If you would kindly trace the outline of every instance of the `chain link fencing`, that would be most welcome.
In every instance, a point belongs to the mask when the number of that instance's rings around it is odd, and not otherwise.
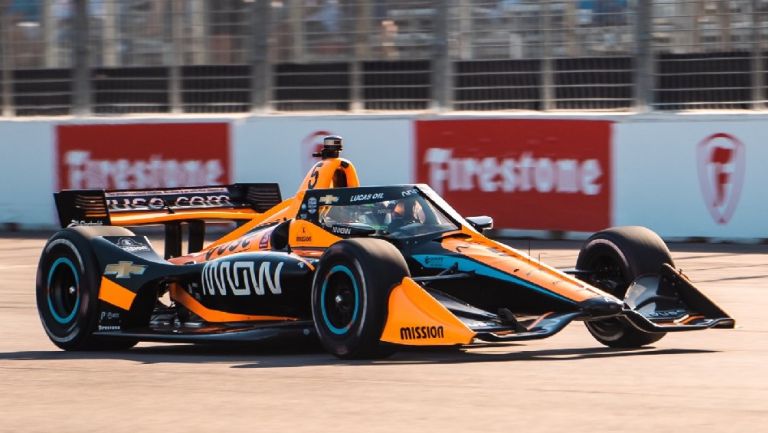
[[[766,52],[768,0],[0,0],[0,102],[3,116],[170,113],[465,111],[503,110],[543,111],[564,110],[626,112],[653,110],[762,110],[766,101]]]

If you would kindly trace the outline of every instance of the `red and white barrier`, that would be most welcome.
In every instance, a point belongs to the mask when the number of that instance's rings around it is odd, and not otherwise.
[[[0,159],[0,223],[7,227],[50,228],[57,224],[51,193],[61,188],[135,188],[235,182],[279,182],[284,197],[292,196],[302,177],[314,161],[311,157],[325,135],[342,135],[345,140],[344,156],[354,162],[363,185],[428,182],[464,215],[488,214],[495,218],[497,228],[534,233],[587,233],[612,225],[647,225],[669,239],[697,237],[748,240],[768,238],[768,147],[768,117],[669,116],[659,117],[512,117],[318,116],[267,116],[226,119],[174,117],[147,120],[139,118],[0,121],[4,158]]]
[[[613,145],[615,170],[614,225],[646,225],[666,237],[751,238],[768,238],[768,124],[765,118],[745,121],[722,121],[628,122],[615,124]]]
[[[58,189],[87,189],[96,188],[119,189],[132,189],[164,187],[170,188],[191,185],[225,184],[230,182],[230,153],[229,124],[225,122],[213,123],[100,124],[79,124],[57,125],[55,129],[55,148]]]
[[[52,227],[57,220],[53,203],[54,179],[56,168],[53,149],[54,137],[50,122],[0,122],[0,137],[2,149],[2,157],[0,157],[0,227],[14,228],[19,227],[25,228]]]
[[[530,120],[480,119],[476,120],[429,120],[415,122],[416,178],[418,182],[428,183],[462,214],[485,214],[493,216],[497,227],[518,229],[592,231],[608,226],[610,222],[610,201],[612,192],[610,122],[581,120]]]
[[[411,121],[406,118],[376,117],[257,117],[232,123],[233,151],[233,171],[236,182],[279,182],[283,197],[291,197],[308,171],[317,160],[311,156],[321,145],[323,135],[341,135],[344,139],[344,148],[342,156],[352,161],[357,169],[360,180],[364,185],[375,185],[405,183],[411,182],[412,156]]]

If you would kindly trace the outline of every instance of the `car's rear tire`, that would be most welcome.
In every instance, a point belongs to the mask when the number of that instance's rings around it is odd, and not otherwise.
[[[36,284],[36,296],[38,312],[45,332],[53,343],[64,350],[116,350],[127,349],[138,343],[135,339],[112,339],[92,335],[97,327],[100,313],[98,296],[100,280],[99,268],[90,240],[98,236],[133,236],[132,232],[122,227],[100,226],[80,226],[65,229],[58,232],[49,239],[44,248],[38,266]]]
[[[327,249],[321,257],[312,283],[312,311],[316,330],[324,348],[337,357],[345,359],[362,359],[381,358],[391,355],[395,347],[379,341],[387,318],[388,300],[391,289],[409,275],[408,267],[401,253],[392,244],[380,239],[363,238],[339,241]]]
[[[576,267],[581,270],[588,271],[590,276],[586,281],[618,298],[623,299],[630,284],[639,276],[659,273],[663,263],[674,265],[669,251],[663,240],[654,232],[647,228],[638,226],[628,226],[607,229],[594,234],[587,239],[578,256]],[[606,346],[621,348],[635,348],[651,344],[658,341],[666,335],[665,333],[647,333],[637,329],[624,318],[611,318],[585,322],[587,328],[594,338]]]

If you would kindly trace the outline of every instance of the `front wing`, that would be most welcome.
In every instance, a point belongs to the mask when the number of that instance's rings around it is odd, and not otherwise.
[[[469,344],[475,339],[487,341],[514,341],[546,338],[557,333],[573,320],[601,320],[611,317],[621,317],[640,330],[649,333],[688,331],[715,328],[734,328],[735,321],[691,284],[686,276],[665,264],[660,274],[640,277],[630,286],[622,309],[609,316],[603,315],[595,316],[595,312],[586,307],[576,311],[566,312],[548,312],[536,317],[517,318],[503,308],[496,314],[475,308],[443,293],[423,288],[413,278],[407,277],[391,291],[388,306],[388,317],[381,339],[386,342],[404,345],[458,345]]]

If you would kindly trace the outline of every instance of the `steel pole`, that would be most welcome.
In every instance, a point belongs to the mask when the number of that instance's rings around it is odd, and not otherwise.
[[[251,106],[253,112],[266,112],[270,110],[272,78],[272,70],[270,60],[270,41],[272,17],[271,12],[271,0],[257,0],[252,3],[251,16],[251,22],[252,36],[250,41],[251,89]]]
[[[9,6],[10,0],[0,0],[0,30],[0,70],[2,73],[2,88],[0,89],[2,98],[2,117],[8,117],[14,114],[12,101],[13,95],[12,82],[13,84],[12,70],[13,66],[12,55],[10,40],[10,15],[7,11]]]
[[[73,68],[73,112],[77,115],[88,115],[91,111],[91,93],[89,35],[88,24],[88,9],[87,0],[74,0],[73,33],[73,45],[74,49]]]
[[[542,8],[541,12],[542,16],[542,24],[541,28],[542,34],[542,109],[548,111],[556,108],[555,100],[554,81],[554,61],[552,51],[550,34],[552,30],[551,9],[552,0],[546,0],[542,2]]]
[[[764,58],[762,48],[762,36],[760,31],[763,17],[763,13],[760,9],[760,0],[752,0],[752,51],[751,55],[752,93],[752,109],[761,110],[765,109],[765,102],[764,91],[765,83]]]
[[[636,63],[634,69],[634,90],[635,110],[641,112],[649,111],[652,104],[654,73],[654,61],[652,51],[652,7],[651,0],[638,0],[634,26],[635,32],[635,57]]]
[[[169,45],[171,62],[170,67],[169,99],[171,112],[175,113],[179,113],[183,112],[183,99],[181,93],[182,89],[181,80],[181,67],[183,63],[183,50],[182,46],[183,28],[183,9],[182,0],[171,0],[171,30],[170,34],[171,40]]]
[[[433,0],[433,6],[435,13],[435,32],[433,46],[433,56],[431,64],[431,76],[432,82],[431,109],[435,111],[444,111],[450,109],[449,96],[451,85],[452,72],[451,63],[449,59],[448,44],[448,16],[449,0]]]

